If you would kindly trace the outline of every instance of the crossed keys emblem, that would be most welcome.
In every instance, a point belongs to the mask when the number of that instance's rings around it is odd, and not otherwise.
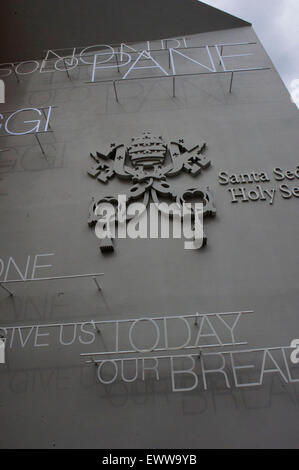
[[[194,198],[203,204],[203,217],[216,215],[216,211],[210,190],[201,186],[179,191],[167,181],[167,178],[173,177],[184,171],[195,177],[211,165],[205,154],[206,144],[188,147],[181,138],[177,143],[172,141],[167,144],[161,136],[155,136],[150,132],[143,132],[140,136],[131,139],[130,145],[112,143],[106,154],[98,152],[94,155],[90,154],[95,163],[88,172],[90,176],[105,184],[115,175],[119,178],[129,180],[133,183],[126,197],[127,204],[134,200],[143,198],[145,209],[151,199],[159,209],[160,196],[166,196],[180,207],[190,199]],[[117,195],[99,198],[93,198],[89,210],[88,225],[93,226],[102,220],[98,214],[101,204],[110,203],[114,205],[118,204]],[[100,246],[101,252],[110,252],[115,250],[111,236],[101,240]],[[204,233],[202,246],[206,244],[207,238]],[[109,224],[109,220],[104,220],[103,224]],[[116,215],[115,222],[120,222]],[[126,216],[126,221],[133,217]]]

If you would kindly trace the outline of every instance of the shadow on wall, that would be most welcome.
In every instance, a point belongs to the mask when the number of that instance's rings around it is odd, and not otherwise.
[[[0,51],[1,61],[38,59],[44,56],[47,49],[87,46],[93,44],[110,44],[124,42],[150,40],[231,28],[237,27],[248,26],[248,23],[196,0],[147,0],[108,0],[87,0],[83,2],[79,0],[43,0],[41,8],[41,0],[11,0],[1,5],[0,32]]]

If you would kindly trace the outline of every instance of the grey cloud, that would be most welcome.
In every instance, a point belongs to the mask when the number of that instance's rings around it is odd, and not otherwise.
[[[299,78],[299,53],[298,46],[299,26],[298,22],[299,14],[299,0],[206,0],[203,2],[251,22],[256,32],[289,90],[293,89],[292,82]]]

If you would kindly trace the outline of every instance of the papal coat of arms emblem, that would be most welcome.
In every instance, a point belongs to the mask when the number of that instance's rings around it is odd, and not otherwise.
[[[207,144],[188,146],[183,139],[166,143],[161,136],[155,136],[150,132],[143,132],[140,136],[131,139],[129,145],[112,143],[107,153],[89,154],[96,163],[88,172],[90,176],[103,183],[107,183],[113,176],[129,180],[133,183],[127,195],[127,203],[137,199],[143,198],[143,202],[146,207],[151,199],[155,204],[160,202],[159,196],[167,197],[181,206],[185,203],[187,198],[192,196],[198,199],[203,205],[203,216],[214,216],[216,212],[212,195],[208,187],[193,187],[181,191],[177,189],[168,182],[168,178],[173,177],[184,171],[194,176],[198,175],[204,170],[210,166],[210,161],[206,156]],[[99,198],[93,198],[90,206],[88,224],[93,227],[99,220],[98,209],[101,204],[106,203],[117,204],[117,195]],[[102,252],[115,251],[112,239],[108,237],[101,241],[100,248]],[[203,246],[208,241],[204,233]]]

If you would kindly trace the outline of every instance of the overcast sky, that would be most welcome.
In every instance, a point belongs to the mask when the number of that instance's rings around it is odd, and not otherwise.
[[[202,0],[203,2],[239,17],[252,23],[255,30],[285,83],[292,95],[299,108],[299,4],[299,0]]]

